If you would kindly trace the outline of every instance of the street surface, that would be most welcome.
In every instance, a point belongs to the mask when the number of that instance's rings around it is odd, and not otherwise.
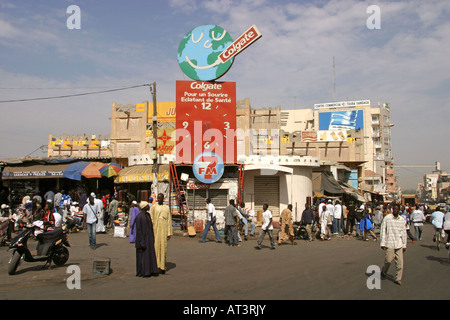
[[[297,239],[297,245],[284,244],[271,251],[268,236],[264,240],[262,250],[255,250],[256,238],[241,242],[242,246],[238,248],[216,243],[212,239],[204,244],[199,242],[201,235],[192,238],[175,234],[169,242],[167,259],[168,270],[166,274],[144,279],[135,277],[135,246],[129,243],[127,238],[116,238],[109,234],[97,234],[98,249],[90,250],[86,231],[70,234],[70,259],[65,266],[42,270],[43,262],[30,263],[22,262],[16,275],[7,275],[7,269],[10,256],[6,247],[0,247],[0,299],[24,299],[33,300],[37,299],[130,300],[187,300],[186,305],[190,305],[189,300],[248,300],[365,299],[409,300],[422,299],[431,300],[450,299],[450,265],[447,251],[443,245],[439,252],[432,240],[432,226],[428,223],[424,227],[424,240],[413,243],[409,241],[405,257],[404,286],[394,285],[395,264],[391,265],[387,279],[381,280],[379,289],[368,289],[367,282],[374,272],[367,270],[370,265],[383,266],[384,253],[379,246],[379,242],[363,241],[352,238],[334,238],[330,241],[307,242]],[[67,280],[73,272],[66,273],[70,265],[79,266],[81,273],[81,289],[68,289]],[[112,273],[107,275],[93,273],[93,260],[110,257]],[[31,249],[35,249],[36,241],[30,240]]]

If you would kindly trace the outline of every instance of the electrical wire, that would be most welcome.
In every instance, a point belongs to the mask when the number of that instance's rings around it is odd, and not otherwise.
[[[150,84],[141,84],[143,85],[139,85],[127,87],[113,89],[100,91],[91,92],[74,94],[49,97],[32,98],[24,99],[6,100],[0,101],[0,103],[25,102],[30,101],[46,100],[53,99],[57,99],[73,97],[90,95],[97,94],[112,92],[131,89],[136,88],[147,86],[150,86]]]

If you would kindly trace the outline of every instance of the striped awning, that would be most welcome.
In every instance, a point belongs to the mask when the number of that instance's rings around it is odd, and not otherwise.
[[[154,182],[154,165],[134,165],[125,168],[121,170],[118,174],[115,179],[115,183],[131,183]],[[158,171],[158,178],[157,176],[158,181],[169,180],[169,165],[160,165]]]

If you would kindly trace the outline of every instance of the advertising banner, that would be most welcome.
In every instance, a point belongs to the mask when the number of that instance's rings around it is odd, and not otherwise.
[[[319,130],[355,130],[364,128],[364,115],[363,110],[350,110],[348,111],[343,111],[323,112],[319,113]]]

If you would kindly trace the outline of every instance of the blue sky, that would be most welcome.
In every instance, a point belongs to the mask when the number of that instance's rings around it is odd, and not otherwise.
[[[215,24],[223,27],[235,38],[255,23],[264,36],[237,58],[229,72],[220,80],[237,82],[237,99],[250,98],[253,107],[311,108],[314,103],[333,101],[332,58],[336,58],[336,99],[340,101],[366,99],[376,102],[389,102],[391,106],[393,156],[397,164],[432,164],[439,160],[443,169],[450,170],[449,124],[450,90],[450,2],[438,0],[372,1],[341,0],[321,1],[218,0],[206,1],[183,0],[117,1],[20,1],[0,0],[0,100],[55,96],[156,82],[159,101],[175,101],[175,80],[188,80],[181,71],[176,60],[177,48],[183,36],[194,27],[205,24]],[[47,145],[48,134],[109,134],[112,101],[124,104],[152,100],[148,87],[129,90],[74,98],[16,103],[0,103],[0,158],[23,156],[32,152],[41,145]],[[397,169],[401,184],[414,188],[428,169]],[[77,4],[81,10],[81,30],[68,30],[66,8]],[[368,6],[373,4],[380,6],[381,30],[369,30],[366,25]]]

